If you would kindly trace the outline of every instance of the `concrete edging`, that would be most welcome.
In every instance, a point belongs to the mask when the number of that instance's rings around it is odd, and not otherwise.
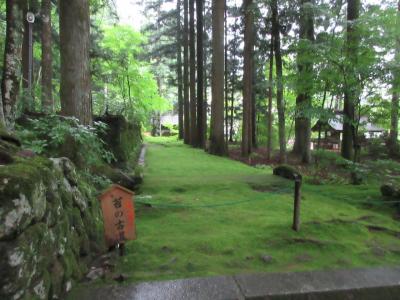
[[[248,299],[311,300],[318,299],[329,300],[344,299],[359,300],[382,299],[389,300],[400,299],[400,267],[386,268],[377,268],[342,270],[287,273],[269,273],[210,277],[154,282],[147,282],[134,285],[104,287],[84,290],[80,295],[80,299],[129,300],[154,300],[158,299],[167,300],[196,300],[211,299],[220,300]]]

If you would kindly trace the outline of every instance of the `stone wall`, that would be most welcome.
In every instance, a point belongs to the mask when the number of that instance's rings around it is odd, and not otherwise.
[[[114,154],[118,166],[123,167],[137,161],[138,156],[139,156],[142,144],[141,127],[140,125],[127,121],[122,115],[106,115],[95,118],[95,121],[100,121],[108,125],[108,129],[101,137],[106,144],[107,149]]]
[[[89,185],[76,173],[74,166],[68,158],[47,159],[19,150],[17,143],[6,139],[0,132],[0,156],[11,158],[0,162],[0,299],[53,299],[62,298],[63,294],[71,289],[75,282],[81,279],[87,271],[87,266],[94,256],[104,250],[102,214],[98,201]]]

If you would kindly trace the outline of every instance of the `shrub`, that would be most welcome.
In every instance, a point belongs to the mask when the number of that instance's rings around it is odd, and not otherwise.
[[[55,115],[50,115],[33,119],[27,119],[24,125],[17,125],[17,135],[21,140],[24,147],[30,149],[38,154],[42,154],[48,156],[67,156],[81,167],[76,160],[79,156],[79,161],[86,165],[93,165],[105,162],[109,163],[114,160],[113,154],[105,149],[105,143],[99,136],[100,133],[105,131],[107,127],[104,123],[99,122],[95,122],[93,126],[85,126],[80,124],[76,118],[63,117]]]
[[[342,157],[337,153],[335,152],[319,149],[321,150],[316,150],[313,152],[313,156],[315,160],[321,167],[325,167],[333,165],[344,168],[350,168],[353,166],[353,162]]]
[[[379,138],[375,139],[370,140],[368,145],[367,146],[367,152],[369,156],[376,158],[384,159],[388,157],[387,148],[383,139]]]

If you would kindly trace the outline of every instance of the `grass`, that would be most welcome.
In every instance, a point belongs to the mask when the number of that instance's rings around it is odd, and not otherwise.
[[[353,186],[347,185],[328,185],[316,186],[303,184],[302,227],[299,234],[291,230],[293,203],[293,182],[273,176],[271,169],[258,169],[224,158],[208,155],[204,151],[193,149],[169,138],[148,138],[148,149],[146,157],[145,180],[136,201],[152,203],[152,208],[136,202],[137,214],[136,218],[138,239],[127,243],[126,256],[120,259],[117,268],[133,281],[141,281],[254,272],[280,272],[398,264],[400,260],[400,244],[399,223],[392,218],[395,209],[386,205],[366,205],[359,201],[380,200],[379,187],[374,185]]]

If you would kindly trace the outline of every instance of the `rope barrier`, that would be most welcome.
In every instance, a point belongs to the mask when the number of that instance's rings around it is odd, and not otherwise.
[[[144,201],[139,199],[149,198],[147,196],[137,196],[135,202],[139,204],[149,205],[153,207],[166,208],[205,208],[224,207],[233,206],[245,203],[256,202],[261,201],[268,200],[268,198],[257,199],[251,199],[239,201],[221,203],[219,204],[203,204],[199,205],[193,204],[195,205],[176,204],[160,203],[156,203],[149,201]],[[377,204],[389,204],[400,203],[400,200],[356,200],[345,198],[332,197],[332,196],[323,193],[319,195],[327,197],[336,201],[344,201],[347,203],[354,203]],[[293,191],[288,189],[282,189],[274,192],[270,192],[267,194],[278,195],[286,194]]]
[[[150,205],[154,207],[166,208],[170,207],[171,208],[211,208],[216,207],[233,206],[245,203],[267,200],[266,198],[258,199],[253,199],[238,201],[221,203],[219,204],[213,204],[191,205],[177,204],[157,203],[153,203],[149,201],[144,201],[139,199],[142,198],[148,198],[148,196],[137,196],[135,202],[141,204],[146,205]],[[276,195],[289,193],[289,189],[283,189],[278,191],[272,192],[269,193],[271,194],[276,194]]]

